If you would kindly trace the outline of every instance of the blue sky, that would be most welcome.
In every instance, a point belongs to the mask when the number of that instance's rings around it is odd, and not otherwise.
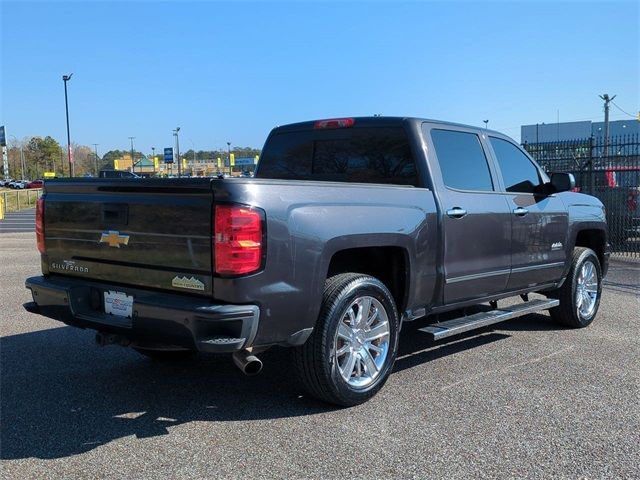
[[[136,136],[136,148],[146,152],[172,145],[172,129],[181,126],[181,150],[221,148],[229,141],[238,146],[261,146],[273,126],[308,119],[372,114],[421,116],[479,125],[488,118],[490,127],[520,139],[519,125],[555,121],[558,109],[561,121],[602,119],[601,93],[617,94],[616,103],[628,112],[637,112],[640,103],[639,2],[368,2],[259,2],[13,2],[1,1],[2,72],[0,124],[17,137],[48,135],[66,143],[62,73],[74,73],[69,90],[72,141],[82,144],[100,143],[99,151],[129,147],[128,136]],[[629,118],[613,107],[612,119]]]

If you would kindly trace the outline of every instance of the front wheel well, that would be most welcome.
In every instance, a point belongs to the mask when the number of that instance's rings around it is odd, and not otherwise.
[[[574,247],[585,247],[594,251],[599,259],[601,265],[604,265],[604,259],[606,244],[606,235],[603,230],[595,229],[586,229],[578,232]]]
[[[342,273],[352,272],[369,275],[379,279],[390,291],[400,312],[404,311],[407,301],[407,288],[409,280],[409,270],[408,253],[404,248],[398,247],[386,246],[382,247],[366,247],[347,249],[336,252],[331,259],[326,278]]]

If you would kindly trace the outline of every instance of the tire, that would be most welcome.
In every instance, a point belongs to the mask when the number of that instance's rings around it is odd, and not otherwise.
[[[602,276],[600,263],[597,256],[593,250],[582,247],[575,247],[572,254],[571,266],[566,279],[562,286],[558,289],[548,293],[549,298],[557,298],[560,302],[560,306],[550,309],[550,315],[556,321],[564,325],[574,328],[583,328],[591,324],[597,313],[600,301],[602,288]],[[582,303],[578,304],[580,295],[583,295]],[[591,277],[594,282],[585,282]],[[590,276],[593,271],[593,277]]]
[[[341,406],[353,406],[363,403],[375,395],[382,387],[390,375],[397,353],[400,318],[393,297],[384,284],[374,277],[355,273],[345,273],[328,278],[325,283],[322,306],[318,320],[312,334],[304,345],[293,348],[293,361],[297,375],[304,389],[312,396],[322,401]]]
[[[183,361],[194,357],[196,353],[194,350],[184,349],[163,349],[155,348],[135,347],[131,347],[136,351],[142,355],[156,361],[168,362],[173,361]]]

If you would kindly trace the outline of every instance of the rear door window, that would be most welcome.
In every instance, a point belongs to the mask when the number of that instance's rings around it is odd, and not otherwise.
[[[418,186],[418,177],[415,163],[405,131],[399,127],[367,127],[359,128],[283,132],[272,135],[263,150],[256,174],[256,178],[290,179],[406,185]]]
[[[445,185],[450,188],[474,191],[493,191],[493,185],[487,159],[477,134],[450,130],[432,129],[431,135]]]

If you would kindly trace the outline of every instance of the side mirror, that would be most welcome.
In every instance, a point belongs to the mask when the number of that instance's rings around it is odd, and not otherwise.
[[[551,173],[550,180],[551,185],[555,192],[561,192],[568,191],[572,190],[575,186],[575,179],[573,174],[569,173]]]

